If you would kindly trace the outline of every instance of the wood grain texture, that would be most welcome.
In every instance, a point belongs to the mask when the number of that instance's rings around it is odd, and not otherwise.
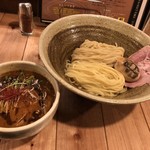
[[[40,27],[42,28],[38,27],[35,27],[33,30],[33,35],[28,37],[28,38],[25,51],[23,59],[24,60],[35,62],[39,64],[43,65],[42,61],[40,59],[39,52],[38,54],[39,40],[40,36],[44,28]]]
[[[15,140],[0,140],[0,150],[150,150],[150,106],[150,101],[135,105],[112,105],[91,101],[77,95],[68,90],[61,85],[60,84],[60,89],[61,95],[60,102],[57,113],[53,119],[46,128],[41,131],[40,133],[33,137],[21,140],[13,141]],[[43,65],[39,57],[38,50],[39,38],[44,28],[44,27],[35,26],[32,36],[22,36],[19,29],[18,24],[18,15],[0,13],[0,63],[7,61],[16,60],[21,60],[32,61],[37,63]]]
[[[103,112],[105,125],[106,129],[106,133],[108,142],[108,147],[112,150],[122,150],[149,150],[150,146],[150,141],[149,143],[150,135],[149,129],[148,127],[145,120],[143,113],[141,109],[140,104],[134,105],[111,105],[103,104]]]
[[[18,24],[18,17],[17,15],[9,14],[5,14],[2,18],[0,22],[0,35],[1,33],[0,40],[0,62],[3,62],[15,60],[21,60],[24,50],[27,39],[27,37],[21,35],[20,32]]]
[[[0,50],[0,62],[3,62],[13,60],[20,60],[22,59],[28,61],[32,61],[37,63],[41,63],[38,56],[38,47],[39,37],[41,33],[42,29],[43,28],[34,29],[34,31],[33,36],[28,37],[26,36],[22,36],[20,32],[18,25],[17,27],[18,18],[16,15],[6,14],[3,18],[0,23],[0,32],[3,32],[0,36],[0,41],[1,45]],[[52,120],[48,126],[37,135],[33,137],[22,140],[16,140],[18,141],[10,140],[0,140],[0,149],[5,150],[20,150],[20,149],[24,150],[28,150],[32,149],[37,150],[49,150],[47,149],[55,150],[56,130],[56,123],[55,119],[53,120]],[[10,27],[10,23],[12,23],[12,25],[16,25],[14,28]],[[9,49],[8,50],[8,51],[5,50]]]
[[[60,105],[58,111],[58,116],[57,121],[58,119],[57,128],[57,150],[62,150],[62,148],[65,150],[107,150],[107,146],[105,134],[101,109],[101,104],[96,102],[90,101],[73,93],[62,87],[61,90],[61,94]]]
[[[54,118],[46,128],[35,137],[31,140],[33,141],[26,144],[28,145],[32,145],[32,148],[35,150],[55,150],[56,134],[56,119]],[[39,52],[38,54],[39,40],[40,36],[44,28],[43,27],[39,27],[35,26],[33,30],[33,35],[29,36],[26,45],[25,52],[23,58],[23,60],[27,61],[31,61],[36,63],[40,65],[43,65],[42,61],[40,59]],[[30,144],[31,143],[33,144]]]
[[[141,105],[146,121],[149,128],[149,132],[150,130],[150,101],[148,101],[143,103]]]

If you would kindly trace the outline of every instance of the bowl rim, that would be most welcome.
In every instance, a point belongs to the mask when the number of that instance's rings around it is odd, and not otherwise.
[[[40,37],[39,44],[39,54],[42,61],[47,69],[57,81],[58,81],[65,87],[69,90],[77,94],[90,100],[92,100],[100,102],[115,104],[133,104],[143,102],[149,100],[150,100],[150,95],[146,96],[144,96],[141,98],[135,98],[131,100],[130,99],[126,99],[122,98],[121,100],[117,99],[105,98],[100,96],[96,96],[80,90],[77,88],[73,86],[67,82],[54,71],[55,69],[53,71],[53,66],[50,67],[48,62],[46,61],[43,50],[43,39],[45,38],[45,34],[50,30],[52,30],[53,27],[57,26],[57,22],[58,23],[67,19],[69,19],[68,20],[73,18],[74,19],[80,17],[94,17],[98,19],[100,18],[107,19],[112,21],[123,25],[124,26],[128,27],[130,29],[135,31],[141,35],[145,37],[146,37],[147,40],[150,41],[150,37],[145,33],[134,26],[125,22],[118,20],[117,19],[106,16],[90,14],[75,14],[77,15],[72,15],[61,18],[53,22],[46,27],[43,31]],[[54,37],[50,37],[52,38],[48,41],[50,42],[50,40]],[[57,34],[56,32],[55,36]]]
[[[50,82],[51,79],[55,85],[56,90],[55,92],[56,96],[55,98],[52,106],[49,110],[44,116],[37,120],[32,123],[22,126],[16,127],[0,127],[0,132],[3,133],[10,133],[24,131],[31,129],[39,125],[44,121],[46,121],[53,112],[54,112],[55,108],[57,108],[59,102],[60,96],[60,92],[58,84],[54,77],[42,66],[33,62],[22,60],[18,60],[20,61],[12,61],[0,63],[0,68],[6,66],[19,64],[26,65],[31,65],[31,66],[39,68],[39,69],[48,74],[49,74],[50,80],[46,77],[46,79]],[[54,87],[53,84],[52,86]]]
[[[75,19],[80,17],[85,18],[83,17],[92,18],[90,17],[94,18],[101,19],[99,18],[112,21],[123,25],[124,26],[125,26],[133,30],[134,30],[139,33],[143,35],[147,38],[150,38],[150,36],[145,33],[141,30],[134,26],[128,23],[112,17],[108,16],[93,14],[73,14],[75,15],[71,15],[60,18],[52,22],[47,26],[46,27],[42,32],[40,38],[40,40],[45,33],[46,35],[46,33],[49,29],[50,28],[58,25],[56,24],[62,21],[67,19],[67,20],[71,19]]]

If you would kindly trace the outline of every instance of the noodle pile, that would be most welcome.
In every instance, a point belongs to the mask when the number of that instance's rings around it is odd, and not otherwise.
[[[89,61],[89,60],[91,61],[102,62],[112,67],[113,67],[113,66],[116,61],[118,57],[123,57],[125,50],[121,47],[116,46],[107,44],[105,43],[101,43],[96,41],[92,41],[86,40],[81,44],[80,48],[76,48],[73,53],[72,56],[72,61],[77,60],[85,60]]]
[[[125,80],[123,75],[112,67],[116,61],[117,57],[123,56],[124,54],[124,48],[111,45],[110,45],[103,43],[99,43],[95,41],[93,41],[85,40],[85,42],[81,44],[80,48],[76,48],[73,53],[71,62],[67,62],[66,65],[66,69],[65,74],[69,79],[71,83],[75,85],[79,88],[85,91],[94,95],[99,95],[105,97],[113,97],[125,91],[124,87],[125,83]]]

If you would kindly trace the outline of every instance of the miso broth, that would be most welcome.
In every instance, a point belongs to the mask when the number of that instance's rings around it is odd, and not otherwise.
[[[45,78],[39,74],[27,71],[23,71],[19,70],[21,71],[15,71],[4,74],[0,76],[0,127],[16,127],[26,125],[31,123],[37,120],[47,113],[47,112],[51,107],[55,98],[55,93],[53,87],[49,81]]]

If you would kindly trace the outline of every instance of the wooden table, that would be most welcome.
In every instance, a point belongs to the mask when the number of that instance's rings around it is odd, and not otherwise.
[[[60,86],[61,95],[60,104],[57,112],[55,116],[48,126],[37,135],[31,138],[26,139],[22,140],[0,140],[0,150],[150,150],[150,101],[144,102],[140,104],[132,105],[112,105],[91,101],[77,95]],[[34,32],[32,36],[21,36],[18,25],[18,16],[14,14],[8,14],[0,13],[0,63],[8,61],[17,60],[24,60],[33,61],[39,64],[43,65],[39,57],[38,52],[38,47],[39,39],[40,35],[44,28],[37,25],[34,29]]]

